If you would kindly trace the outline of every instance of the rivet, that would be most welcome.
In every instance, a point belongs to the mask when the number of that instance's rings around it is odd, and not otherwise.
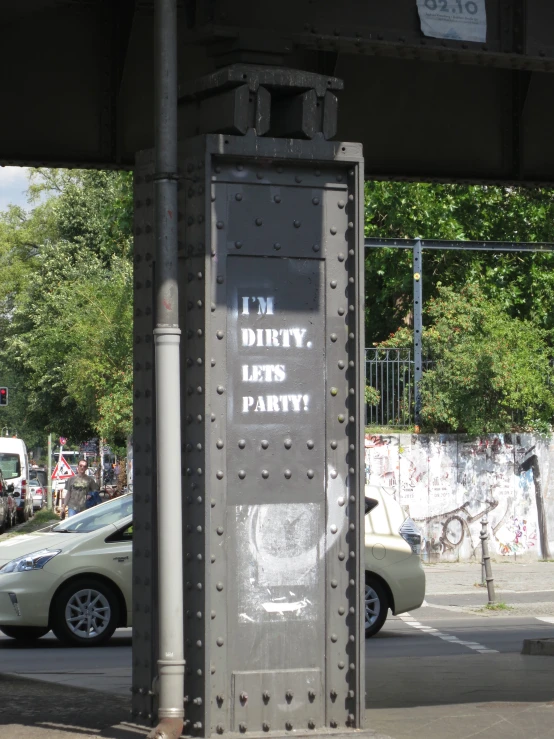
[[[338,584],[338,582],[334,579],[332,579],[330,583],[332,588],[336,588]]]
[[[350,467],[349,470],[349,474],[351,475],[355,474],[355,469],[352,467]]]
[[[297,220],[295,220],[294,219],[293,224],[295,228],[300,228],[301,224],[301,222]]]
[[[216,506],[216,500],[212,498],[210,502],[210,504],[212,508]]]
[[[317,253],[320,249],[320,246],[318,244],[314,244],[312,247],[313,251]]]
[[[243,197],[241,193],[237,193],[235,194],[235,198],[237,201],[241,201]]]
[[[222,535],[224,532],[224,531],[223,527],[219,526],[221,527],[217,527],[217,533],[218,535]]]
[[[284,446],[286,449],[290,449],[292,445],[292,443],[291,439],[287,438],[284,442]]]
[[[330,637],[331,641],[333,642],[337,642],[338,637],[337,636],[335,633],[332,633]]]
[[[202,526],[198,525],[200,526],[197,526],[196,531],[197,529],[197,533],[202,533]]]
[[[224,227],[224,223],[222,221],[218,221],[216,225],[219,230],[223,229]]]
[[[281,196],[277,195],[275,195],[274,198],[274,202],[276,203],[280,203],[281,201]]]
[[[336,396],[338,393],[338,389],[336,387],[332,387],[330,390],[330,394],[333,396]]]
[[[270,693],[268,691],[264,691],[262,694],[262,697],[264,701],[269,701],[271,696],[270,697]]]
[[[355,253],[354,249],[349,249],[349,256],[354,256],[355,254]]]
[[[338,558],[341,562],[342,561],[344,560],[346,555],[345,554],[343,551],[339,551]]]
[[[217,388],[217,393],[221,395],[222,394],[223,394],[225,390],[223,386],[219,385]]]
[[[263,471],[262,469],[262,474],[261,472],[263,478],[266,479],[269,477],[269,471],[264,469]]]
[[[312,203],[315,205],[319,205],[320,201],[319,198],[315,197],[312,199]]]
[[[309,479],[312,479],[314,476],[314,471],[311,469],[310,469],[307,471],[307,475]]]
[[[330,528],[331,533],[336,534],[338,529],[337,528],[337,527],[334,523]]]
[[[338,365],[339,369],[344,369],[345,365],[345,362],[343,360],[339,360]]]
[[[269,731],[270,729],[270,724],[266,722],[263,722],[262,727],[264,731]]]
[[[349,690],[348,693],[348,698],[352,698],[351,699],[355,697],[355,691],[351,690]]]
[[[338,498],[338,505],[342,507],[343,506],[345,505],[345,498],[342,496]]]
[[[355,503],[356,501],[356,499],[354,495],[352,495],[349,497],[349,501],[352,503]]]
[[[330,445],[332,449],[336,449],[338,445],[337,446],[337,441],[333,440],[330,443]]]
[[[216,589],[219,591],[222,591],[224,587],[222,582],[218,582],[216,585]]]
[[[236,166],[236,167],[238,171],[242,171],[244,168],[244,167],[242,163],[238,163]]]
[[[354,305],[349,305],[349,308],[348,308],[350,312],[354,312],[355,310],[355,309]]]
[[[257,226],[261,226],[263,223],[262,219],[260,218],[256,218],[255,223]]]
[[[202,591],[203,588],[202,583],[197,583],[196,588],[197,590]]]
[[[338,337],[337,338],[337,334],[333,333],[330,336],[330,338],[332,342],[336,342]]]
[[[242,248],[243,243],[240,241],[236,241],[235,244],[234,243],[236,249],[238,249]]]
[[[352,414],[350,417],[349,415],[349,421],[350,423],[354,423],[355,422],[355,418]]]
[[[281,249],[281,244],[279,243],[274,243],[273,246],[274,249],[278,251],[279,250]]]
[[[349,284],[354,284],[355,280],[355,278],[350,276],[348,280]]]
[[[198,337],[202,337],[203,335],[203,331],[202,329],[198,329],[197,332],[196,331]]]
[[[219,646],[223,646],[224,642],[223,638],[219,637],[218,637],[216,641],[216,644]]]
[[[218,439],[216,442],[216,447],[219,449],[223,449],[224,445],[224,443],[222,439]]]
[[[292,691],[291,690],[287,690],[285,694],[285,695],[287,701],[291,701],[292,700],[294,696]]]
[[[345,665],[346,664],[342,661],[339,661],[338,664],[339,669],[344,669]]]
[[[263,449],[267,449],[269,445],[269,442],[266,440],[262,440],[261,442],[261,446]]]
[[[315,691],[312,689],[311,688],[308,692],[308,696],[311,701],[312,701],[315,699],[316,695]]]
[[[337,256],[337,258],[339,262],[343,262],[345,259],[345,255],[343,253],[339,253]]]
[[[216,280],[218,284],[223,284],[224,281],[224,277],[222,275],[218,275]]]
[[[355,338],[355,334],[352,332],[350,332],[349,335],[349,339],[352,340]]]
[[[313,449],[314,447],[314,442],[313,440],[309,440],[308,439],[307,444],[308,449]]]
[[[211,312],[215,312],[216,311],[216,307],[215,303],[212,303],[211,306]]]
[[[331,288],[334,289],[337,287],[337,281],[335,280],[331,280],[330,283]]]
[[[343,209],[345,206],[345,202],[343,200],[339,200],[337,204],[340,209]]]
[[[241,733],[245,733],[247,730],[247,725],[243,723],[240,723],[239,725],[239,729]]]
[[[244,449],[246,444],[245,440],[241,439],[240,441],[239,439],[238,445],[240,449]]]
[[[238,475],[240,479],[244,479],[246,476],[246,472],[243,470],[239,470]]]
[[[286,479],[290,479],[292,474],[290,470],[288,469],[286,469],[284,473],[284,475]]]
[[[353,615],[356,613],[354,612],[356,612],[354,607],[350,607],[349,609],[349,613]]]
[[[285,723],[285,727],[287,731],[291,731],[293,728],[292,722],[288,721]]]
[[[355,663],[350,663],[349,665],[349,669],[351,670],[355,670]]]
[[[345,421],[345,416],[341,414],[338,416],[338,420],[341,424],[342,423]]]
[[[297,183],[301,183],[302,181],[302,179],[300,175],[296,175],[295,178],[295,182]]]
[[[340,615],[344,615],[345,611],[345,608],[342,606],[341,605],[338,609],[338,614]]]
[[[330,726],[333,728],[337,728],[337,721],[335,719],[331,719],[330,722]]]
[[[332,479],[336,479],[338,472],[336,470],[332,470],[330,474],[330,475]]]
[[[219,329],[216,333],[217,338],[221,340],[222,339],[224,338],[224,332],[220,330]]]
[[[355,362],[352,360],[349,361],[349,366],[350,368],[354,368],[355,366]]]
[[[355,390],[354,388],[350,388],[349,391],[349,395],[353,396],[354,394],[355,396]]]
[[[337,228],[334,226],[333,225],[330,229],[330,233],[333,235],[336,235],[337,231]]]
[[[333,700],[336,699],[337,695],[337,691],[335,689],[331,689],[330,692],[330,696]],[[335,639],[336,641],[336,637],[335,635]]]
[[[216,730],[218,734],[223,734],[224,732],[224,726],[220,724],[219,723],[216,727]]]

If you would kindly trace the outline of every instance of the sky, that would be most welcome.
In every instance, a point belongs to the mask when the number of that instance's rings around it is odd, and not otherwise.
[[[26,208],[29,208],[25,193],[28,186],[28,169],[23,167],[17,167],[7,166],[5,167],[0,167],[0,211],[5,210],[9,204],[19,205]]]

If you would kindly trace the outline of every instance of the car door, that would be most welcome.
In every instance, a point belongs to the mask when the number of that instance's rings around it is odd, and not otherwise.
[[[127,609],[127,623],[131,626],[132,606],[132,556],[133,522],[128,522],[121,526],[113,533],[109,535],[105,541],[106,547],[103,553],[103,560],[109,560],[112,574],[112,578],[120,588],[125,598]]]

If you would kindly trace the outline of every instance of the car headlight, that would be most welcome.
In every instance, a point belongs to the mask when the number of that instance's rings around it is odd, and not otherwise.
[[[43,568],[46,563],[62,551],[59,549],[44,549],[13,560],[0,567],[0,574],[38,570]]]
[[[411,518],[407,518],[399,529],[399,533],[410,546],[414,554],[420,555],[421,551],[421,542],[422,538],[419,530]]]

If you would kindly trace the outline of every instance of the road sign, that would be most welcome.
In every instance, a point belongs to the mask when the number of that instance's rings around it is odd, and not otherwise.
[[[67,438],[65,437],[59,437],[59,442],[61,446],[64,446],[67,442]]]
[[[59,461],[56,465],[52,473],[52,480],[61,480],[69,478],[75,475],[75,474],[68,463],[62,455]]]

